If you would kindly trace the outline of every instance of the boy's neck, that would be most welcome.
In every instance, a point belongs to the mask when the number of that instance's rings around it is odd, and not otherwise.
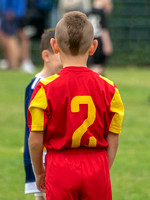
[[[61,55],[61,59],[63,67],[64,68],[69,66],[73,66],[80,67],[80,66],[87,67],[87,55],[80,55],[76,56],[68,55]]]
[[[49,67],[46,67],[44,64],[44,66],[40,73],[42,77],[42,78],[46,78],[52,75],[51,71],[47,68]]]

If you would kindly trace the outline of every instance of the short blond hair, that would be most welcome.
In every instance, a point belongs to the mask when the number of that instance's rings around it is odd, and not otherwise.
[[[75,56],[76,55],[85,54],[88,50],[93,40],[94,36],[93,26],[92,25],[85,14],[81,12],[77,11],[73,11],[65,14],[61,20],[58,23],[56,27],[55,33],[55,37],[60,48],[64,53],[73,55]]]

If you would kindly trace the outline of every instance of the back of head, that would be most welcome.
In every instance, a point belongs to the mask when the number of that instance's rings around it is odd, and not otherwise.
[[[50,29],[44,30],[46,31],[42,34],[41,38],[40,49],[41,53],[43,50],[47,50],[51,53],[53,53],[52,46],[51,48],[50,42],[51,38],[54,38],[55,36],[55,30],[56,29],[52,28]]]
[[[57,27],[56,25],[55,37],[60,48],[65,54],[70,54],[74,56],[79,55],[85,54],[88,50],[92,42],[94,37],[93,28],[92,24],[90,22],[85,14],[81,12],[77,11],[72,11],[74,12],[69,12],[64,15],[62,19],[58,22]]]

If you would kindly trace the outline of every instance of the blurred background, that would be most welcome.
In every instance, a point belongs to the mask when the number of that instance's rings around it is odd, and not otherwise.
[[[109,17],[109,27],[114,47],[114,52],[111,58],[110,62],[114,64],[143,64],[147,65],[150,64],[150,29],[150,1],[148,0],[113,0],[114,4],[114,7],[112,12],[110,16]]]
[[[113,47],[113,52],[109,57],[107,63],[111,65],[127,65],[131,64],[138,65],[142,64],[145,65],[149,65],[150,63],[150,20],[150,1],[148,0],[106,0],[112,2],[112,7],[110,11],[106,12],[107,28],[108,28]],[[22,9],[22,13],[16,17],[23,19],[19,28],[19,24],[15,33],[10,35],[16,38],[16,37],[23,40],[27,43],[28,41],[28,47],[24,43],[22,48],[26,50],[26,56],[28,61],[33,61],[28,68],[24,67],[22,62],[22,67],[25,71],[34,72],[34,67],[42,64],[39,47],[40,37],[44,30],[51,27],[55,27],[56,24],[62,15],[66,12],[72,10],[80,10],[87,13],[92,9],[93,0],[74,0],[70,3],[64,0],[25,0],[21,1],[19,0],[18,3],[13,5],[15,7],[14,14],[14,18],[18,8],[18,10]],[[1,36],[1,32],[4,30],[0,30],[0,68],[4,69],[7,68],[7,58],[9,58],[5,49],[4,40]],[[2,2],[6,2],[1,0],[0,1],[0,17],[2,21],[3,15],[8,15],[7,8],[3,8]],[[20,28],[22,31],[22,36],[18,35]],[[18,6],[20,1],[20,4],[24,4],[24,8]],[[6,32],[3,36],[10,34]],[[18,66],[11,66],[14,68],[18,68]],[[14,44],[11,50],[15,49]],[[32,67],[31,71],[27,69]],[[11,0],[14,2],[17,0]],[[10,7],[10,5],[4,5]]]

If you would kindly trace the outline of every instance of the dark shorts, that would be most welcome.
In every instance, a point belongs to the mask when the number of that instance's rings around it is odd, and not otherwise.
[[[49,151],[46,156],[46,176],[45,180],[46,190],[46,199],[49,200],[55,199],[62,200],[83,200],[81,199],[88,200],[112,200],[111,187],[110,179],[109,170],[108,156],[106,150],[92,149],[73,149],[71,150],[53,151]]]
[[[102,48],[103,46],[101,38],[95,38],[98,42],[98,46],[94,54],[94,55],[88,57],[88,61],[87,64],[90,68],[90,66],[95,64],[99,64],[104,66],[106,62],[106,57],[103,52]]]
[[[7,19],[6,16],[2,15],[0,15],[0,29],[6,34],[11,36],[16,35],[18,31],[21,26],[22,20],[22,18],[14,18],[10,20]]]

